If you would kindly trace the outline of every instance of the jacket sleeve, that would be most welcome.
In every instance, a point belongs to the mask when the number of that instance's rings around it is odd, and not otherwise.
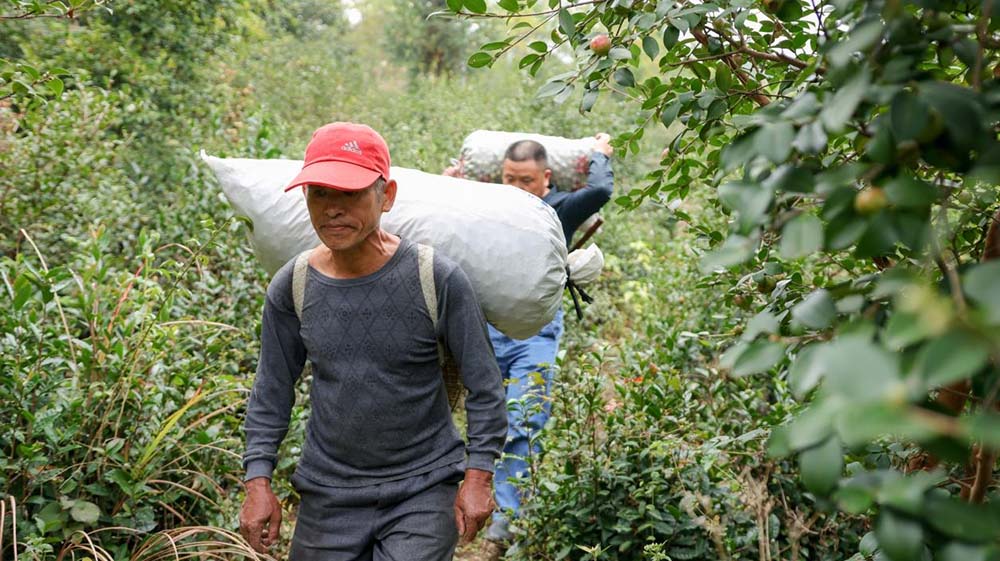
[[[288,430],[290,415],[295,399],[295,386],[306,360],[306,353],[299,331],[299,321],[294,310],[291,294],[291,268],[287,266],[275,276],[268,289],[261,325],[261,348],[256,375],[248,403],[245,425],[246,449],[243,458],[243,465],[246,471],[245,480],[261,477],[270,478],[277,462],[277,451]]]
[[[468,456],[467,467],[493,472],[495,463],[501,454],[507,431],[506,397],[499,369],[489,337],[485,319],[469,279],[460,267],[454,266],[446,273],[444,281],[438,284],[439,310],[439,333],[457,365],[468,393],[465,404],[467,414]]]
[[[569,194],[559,207],[559,214],[562,222],[572,226],[569,231],[573,231],[589,217],[600,210],[611,198],[613,193],[613,173],[609,157],[599,152],[594,152],[591,156],[587,183],[585,187]]]

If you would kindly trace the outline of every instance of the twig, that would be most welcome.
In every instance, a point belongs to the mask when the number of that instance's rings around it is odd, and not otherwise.
[[[61,304],[58,294],[55,294],[53,299],[56,304],[67,338],[67,342],[73,363],[72,368],[74,374],[78,373],[78,368],[77,357],[74,345],[74,339],[71,334],[66,317]],[[45,260],[37,246],[26,230],[22,229],[18,230],[30,244],[38,257],[45,273],[49,274],[49,269]]]
[[[465,11],[452,12],[457,15],[475,18],[498,18],[505,19],[524,18],[538,16],[544,16],[558,14],[563,8],[559,8],[540,12],[528,13],[497,14],[489,13],[481,14]],[[570,8],[588,5],[599,4],[607,2],[609,0],[586,0],[588,1],[578,2],[571,5]]]
[[[981,91],[982,82],[981,77],[984,60],[984,44],[993,3],[991,0],[984,0],[982,7],[982,14],[977,24],[976,31],[978,45],[974,69],[973,84],[974,91]]]

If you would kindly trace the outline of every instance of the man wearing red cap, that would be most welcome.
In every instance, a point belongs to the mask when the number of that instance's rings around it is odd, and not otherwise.
[[[375,131],[364,125],[333,123],[317,129],[307,148],[304,168],[285,190],[303,187],[312,223],[322,244],[308,254],[292,260],[277,273],[268,288],[262,322],[260,360],[247,411],[245,464],[247,495],[240,514],[241,534],[260,552],[278,541],[282,510],[270,486],[279,444],[287,431],[298,378],[308,360],[313,372],[309,396],[312,406],[301,459],[291,480],[301,498],[290,554],[291,560],[451,560],[458,536],[471,540],[492,513],[492,471],[507,432],[504,391],[482,313],[466,275],[456,264],[441,256],[422,262],[423,248],[380,229],[380,215],[392,209],[398,185],[390,177],[389,147]],[[462,441],[452,421],[439,361],[439,344],[455,359],[467,391],[468,446]],[[432,275],[436,307],[422,291],[421,275]]]

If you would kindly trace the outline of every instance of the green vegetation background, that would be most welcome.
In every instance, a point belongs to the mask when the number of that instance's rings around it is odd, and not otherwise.
[[[96,10],[76,20],[0,22],[0,57],[66,68],[66,92],[55,98],[0,101],[0,358],[0,490],[5,494],[1,553],[9,559],[15,519],[20,559],[49,559],[71,551],[105,551],[114,559],[151,557],[168,546],[155,533],[195,525],[235,530],[240,494],[241,415],[256,363],[259,317],[267,276],[256,263],[247,235],[250,225],[235,218],[197,151],[232,157],[299,158],[313,128],[335,119],[369,123],[387,138],[395,164],[436,172],[457,155],[463,136],[476,129],[521,130],[575,137],[634,126],[632,111],[610,97],[585,119],[570,102],[560,106],[533,98],[540,83],[503,60],[490,71],[468,71],[463,60],[492,33],[491,27],[424,20],[433,3],[367,2],[356,27],[328,2],[114,2],[114,13]],[[761,451],[770,426],[786,419],[793,402],[782,379],[736,380],[720,374],[714,358],[726,342],[739,335],[740,312],[724,307],[729,288],[704,281],[696,266],[709,241],[666,206],[650,203],[636,211],[606,210],[607,225],[597,239],[609,261],[583,321],[569,320],[544,457],[531,459],[536,476],[514,557],[529,559],[685,559],[842,558],[853,552],[862,530],[858,522],[827,512],[801,491],[789,463],[767,460]],[[642,143],[649,156],[615,162],[618,189],[629,189],[656,165],[663,139],[650,134]],[[293,468],[308,407],[298,407],[285,448],[277,485],[290,514],[296,501],[287,479]],[[719,211],[695,192],[683,208],[704,223],[723,223]],[[235,538],[206,529],[177,536],[209,548]],[[877,464],[906,451],[873,448],[864,460]]]

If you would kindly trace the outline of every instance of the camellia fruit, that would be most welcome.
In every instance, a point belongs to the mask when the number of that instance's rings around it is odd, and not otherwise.
[[[607,34],[601,34],[594,37],[590,42],[590,47],[593,52],[599,56],[604,56],[608,54],[611,48],[611,41]]]
[[[883,189],[876,187],[868,187],[858,192],[855,197],[854,202],[854,208],[860,214],[865,215],[869,215],[877,213],[888,205],[888,199]]]

